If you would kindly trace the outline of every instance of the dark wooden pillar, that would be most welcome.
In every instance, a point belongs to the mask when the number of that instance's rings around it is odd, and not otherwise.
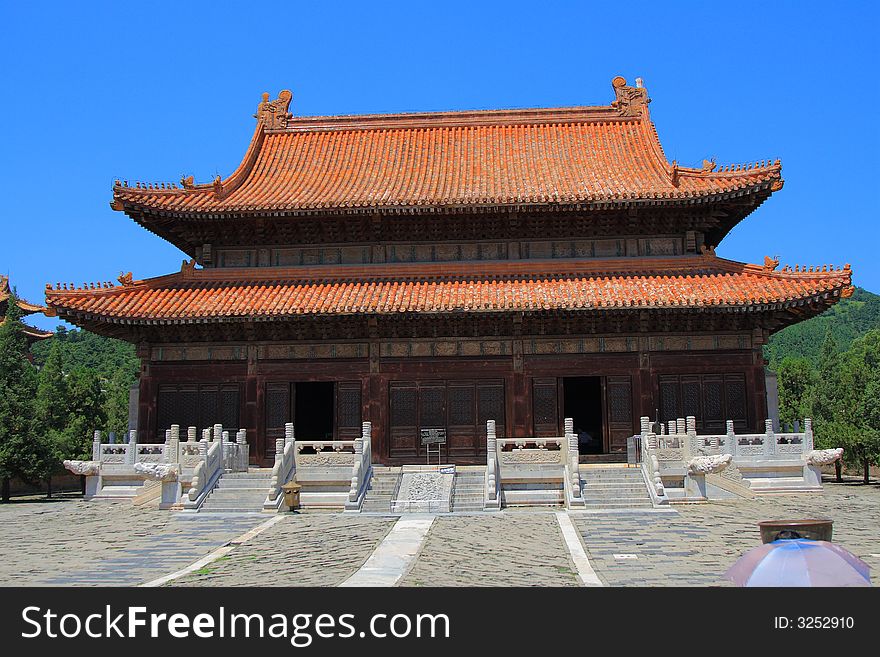
[[[257,376],[258,362],[257,345],[247,345],[247,372],[243,391],[242,410],[243,414],[241,422],[242,428],[246,429],[250,448],[251,460],[256,463],[260,463],[263,459],[265,438],[263,434],[265,430],[265,423],[263,419],[263,411],[265,407],[264,393],[265,383]]]
[[[766,364],[763,354],[763,346],[769,338],[769,330],[758,328],[753,331],[752,342],[753,349],[752,354],[753,364],[747,375],[747,389],[750,393],[751,397],[750,409],[753,414],[752,421],[754,431],[763,433],[765,426],[764,422],[768,417],[766,390],[765,369]]]
[[[150,359],[151,355],[151,350],[148,344],[140,344],[136,352],[141,362],[139,378],[137,432],[138,430],[138,441],[143,443],[156,441],[155,428],[157,417],[157,387],[156,382],[151,373]]]
[[[648,338],[640,338],[639,368],[633,378],[635,409],[639,418],[646,416],[656,421],[655,415],[656,405],[654,398],[651,376],[651,361],[648,349]]]
[[[508,404],[511,410],[511,415],[508,419],[506,432],[509,437],[527,437],[532,435],[532,405],[530,379],[524,372],[523,340],[516,336],[513,340],[513,356],[512,360],[513,370],[511,377],[511,388],[508,393],[510,397]],[[518,336],[521,332],[521,318],[515,318],[514,325],[514,334]]]

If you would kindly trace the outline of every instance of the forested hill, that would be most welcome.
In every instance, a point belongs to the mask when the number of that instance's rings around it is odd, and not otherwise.
[[[827,331],[830,330],[840,351],[846,350],[854,340],[871,330],[880,328],[880,296],[857,287],[851,298],[841,300],[830,309],[821,315],[786,328],[772,336],[765,350],[765,356],[770,362],[771,369],[788,356],[805,357],[815,365],[818,361],[821,348]]]
[[[104,337],[82,330],[67,330],[60,325],[52,338],[37,342],[31,347],[36,366],[43,366],[54,342],[61,342],[64,361],[66,370],[86,369],[94,371],[100,376],[106,379],[112,379],[114,375],[121,370],[132,378],[136,376],[139,368],[139,362],[136,356],[134,346],[122,341]]]

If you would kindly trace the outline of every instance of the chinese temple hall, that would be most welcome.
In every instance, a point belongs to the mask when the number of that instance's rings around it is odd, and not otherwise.
[[[701,433],[723,433],[728,419],[738,431],[763,431],[768,413],[763,346],[772,332],[815,315],[852,293],[850,267],[780,267],[777,258],[750,265],[717,257],[714,250],[728,232],[783,186],[780,161],[731,166],[686,167],[667,160],[649,113],[647,89],[616,77],[610,105],[559,108],[308,117],[290,114],[291,92],[258,103],[255,131],[238,169],[209,183],[115,183],[111,206],[188,255],[177,273],[144,280],[122,275],[118,282],[46,289],[48,312],[90,331],[134,343],[141,360],[137,421],[139,442],[160,442],[171,424],[202,429],[220,422],[232,432],[244,428],[252,465],[270,465],[286,422],[295,424],[297,440],[351,440],[361,435],[362,422],[372,422],[372,462],[388,465],[426,462],[419,429],[446,428],[447,442],[439,448],[446,463],[486,463],[486,420],[495,420],[498,437],[561,436],[564,418],[572,418],[581,453],[609,459],[625,452],[627,437],[640,432],[640,416],[669,420],[694,415]]]

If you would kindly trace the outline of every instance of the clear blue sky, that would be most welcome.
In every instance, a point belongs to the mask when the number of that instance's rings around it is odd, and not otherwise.
[[[597,2],[298,2],[2,3],[2,152],[3,244],[0,272],[10,274],[22,297],[42,303],[45,283],[113,280],[124,270],[141,279],[178,270],[183,254],[108,207],[113,179],[176,181],[185,173],[202,182],[231,173],[242,158],[255,125],[252,116],[263,91],[293,90],[292,112],[299,115],[609,104],[613,76],[642,77],[653,101],[650,108],[668,157],[690,166],[715,156],[720,165],[780,157],[786,186],[737,227],[717,249],[720,256],[751,262],[779,254],[783,264],[853,264],[855,284],[880,293],[878,167],[880,160],[878,10],[869,2]],[[33,323],[52,329],[58,321],[37,316]]]

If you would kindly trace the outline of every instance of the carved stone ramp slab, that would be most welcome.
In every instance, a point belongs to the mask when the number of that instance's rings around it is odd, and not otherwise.
[[[415,561],[436,516],[411,514],[401,518],[358,571],[339,586],[346,587],[393,587],[409,570]]]
[[[419,466],[408,466],[401,467],[402,474],[396,499],[392,502],[391,510],[395,513],[447,513],[451,511],[452,502],[453,484],[455,473],[455,465]]]

